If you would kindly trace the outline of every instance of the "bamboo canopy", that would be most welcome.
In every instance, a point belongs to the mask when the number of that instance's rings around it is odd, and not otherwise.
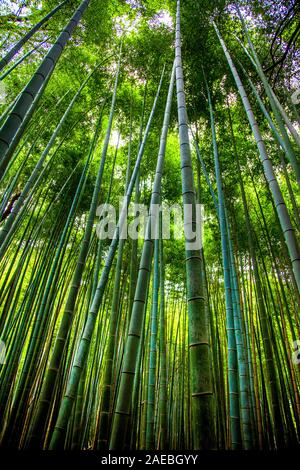
[[[0,362],[0,449],[61,450],[274,450],[296,448],[300,442],[300,282],[299,213],[300,153],[299,54],[299,8],[295,1],[255,0],[179,1],[163,0],[43,1],[28,0],[0,5]]]

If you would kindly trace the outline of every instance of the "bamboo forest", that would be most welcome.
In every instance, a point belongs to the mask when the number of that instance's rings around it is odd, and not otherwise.
[[[0,449],[122,451],[156,450],[273,451],[298,448],[300,441],[300,208],[300,3],[295,0],[1,0],[0,9]]]

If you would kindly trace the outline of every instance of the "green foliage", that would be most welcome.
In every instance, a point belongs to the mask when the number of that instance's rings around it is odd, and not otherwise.
[[[59,443],[67,449],[107,447],[112,431],[112,417],[116,409],[119,377],[124,367],[123,357],[126,350],[126,367],[136,374],[129,388],[123,382],[120,400],[131,411],[124,445],[133,448],[146,447],[148,405],[148,440],[154,448],[192,449],[209,436],[198,418],[204,416],[216,426],[215,449],[234,448],[229,424],[230,364],[231,350],[226,331],[229,289],[236,314],[233,337],[242,339],[237,359],[240,370],[237,404],[246,410],[242,368],[247,368],[248,404],[255,448],[273,449],[299,444],[299,370],[292,360],[292,342],[299,338],[299,292],[288,249],[299,236],[299,190],[290,155],[299,161],[300,150],[292,134],[279,125],[278,116],[256,64],[234,3],[227,0],[209,1],[181,0],[181,45],[188,124],[182,117],[191,149],[190,159],[183,147],[188,143],[182,140],[180,146],[176,95],[174,91],[161,185],[161,199],[166,205],[181,204],[187,197],[204,205],[203,264],[185,252],[185,238],[164,240],[155,257],[155,282],[150,278],[153,267],[151,242],[126,240],[119,245],[111,240],[99,241],[96,235],[97,216],[93,218],[83,263],[79,257],[92,200],[99,205],[109,200],[117,209],[138,158],[142,158],[139,169],[139,201],[149,207],[153,191],[170,75],[174,58],[176,2],[172,0],[92,0],[79,23],[71,35],[0,180],[0,273],[0,336],[7,343],[7,363],[0,366],[0,413],[2,417],[0,436],[3,447],[24,448],[31,445],[31,432],[48,368],[67,307],[76,268],[80,267],[70,325],[64,331],[64,345],[58,358],[57,380],[51,381],[49,409],[39,422],[39,445],[48,448],[60,415],[66,436]],[[299,55],[299,7],[295,1],[238,0],[239,5],[263,71],[297,132],[297,114],[290,104],[291,93],[298,87],[299,73],[296,66]],[[3,69],[5,96],[0,102],[1,128],[15,103],[81,2],[70,0],[51,18],[42,25]],[[0,6],[0,40],[2,57],[61,2],[57,0],[19,2],[3,1]],[[215,20],[246,91],[266,152],[260,154],[233,76],[211,20]],[[29,189],[24,202],[20,196],[76,92],[94,69],[53,142],[36,182]],[[94,193],[109,117],[120,47],[122,51],[112,130],[99,191]],[[204,73],[211,96],[220,171],[216,173],[209,107]],[[139,152],[163,68],[165,73],[155,111],[143,151]],[[278,216],[283,205],[277,197],[280,189],[293,231],[286,230]],[[273,132],[247,78],[251,79],[284,146]],[[207,391],[214,393],[212,403],[195,406],[192,416],[192,400]],[[136,292],[135,267],[139,265],[143,251],[146,255],[147,277],[140,275]],[[198,142],[210,186],[198,164],[191,129]],[[211,194],[212,189],[224,206],[223,227]],[[139,340],[134,340],[134,355],[130,351],[132,311]],[[192,342],[211,350],[211,357],[194,353]],[[266,157],[275,177],[268,186],[264,169]],[[99,136],[90,162],[89,153],[100,117]],[[151,298],[155,301],[155,319],[150,340]],[[3,229],[15,208],[15,220],[8,234]],[[241,446],[249,445],[241,426]],[[224,290],[224,268],[229,276]],[[227,243],[228,264],[223,266]],[[141,294],[143,309],[134,294]],[[181,175],[188,191],[183,194]],[[116,153],[118,132],[122,138]],[[123,428],[113,429],[117,437]],[[155,398],[154,407],[146,402]],[[166,429],[166,441],[160,431]],[[175,228],[171,220],[171,235]]]

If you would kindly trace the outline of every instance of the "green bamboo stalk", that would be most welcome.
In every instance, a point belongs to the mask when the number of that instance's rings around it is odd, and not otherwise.
[[[294,140],[299,148],[300,148],[300,137],[298,133],[293,125],[284,109],[279,101],[271,87],[270,90],[273,98],[275,102],[289,131],[292,136],[293,136]]]
[[[286,154],[287,152],[286,147],[284,142],[276,128],[266,108],[257,91],[255,86],[250,78],[246,74],[245,69],[240,65],[244,72],[245,76],[247,76],[248,81],[253,92],[263,113],[266,118],[274,136],[278,143],[281,147]],[[283,157],[279,151],[279,154],[281,162],[287,183],[288,188],[291,201],[298,229],[300,228],[300,219],[299,212],[291,185],[290,180],[286,168],[285,162]]]
[[[121,272],[123,256],[123,252],[125,240],[121,238],[119,241],[118,254],[116,266],[112,304],[108,337],[108,342],[106,356],[105,370],[103,382],[103,391],[99,420],[99,426],[97,448],[99,450],[107,448],[108,446],[109,431],[111,423],[111,417],[112,413],[111,406],[113,382],[113,378],[114,358],[116,346],[116,337],[119,311]],[[131,149],[132,129],[132,102],[131,105],[130,130],[126,178],[125,189],[125,195],[127,190],[129,182],[130,174]]]
[[[263,344],[266,357],[266,361],[268,366],[266,370],[267,374],[267,380],[270,387],[271,401],[275,424],[275,430],[278,435],[277,439],[281,442],[281,433],[280,431],[282,426],[280,412],[280,408],[277,389],[276,391],[276,373],[273,358],[273,350],[270,335],[267,315],[263,295],[262,285],[259,272],[257,258],[254,246],[253,231],[244,185],[238,154],[235,142],[235,137],[233,133],[232,121],[230,111],[229,113],[229,121],[235,157],[237,166],[239,183],[242,197],[245,218],[247,230],[248,242],[249,249],[252,262],[252,267],[254,275],[258,307],[259,317],[261,323],[263,339]]]
[[[233,311],[235,333],[237,350],[237,356],[239,376],[240,410],[243,445],[246,450],[250,450],[253,446],[253,439],[251,426],[250,409],[251,406],[249,390],[249,379],[246,362],[246,347],[242,335],[242,317],[239,296],[239,290],[236,270],[233,253],[233,248],[226,208],[224,205],[225,211],[225,216],[227,231],[228,248],[230,264],[231,288]]]
[[[13,155],[13,151],[17,146],[21,137],[25,131],[28,123],[28,132],[32,124],[34,123],[30,122],[32,117],[42,95],[50,79],[49,75],[38,92],[35,96],[32,105],[26,113],[22,123],[19,127],[18,132],[13,136],[11,144],[12,150],[11,154]],[[13,158],[10,158],[3,172],[0,171],[0,181],[3,181],[12,165],[13,161],[17,157],[13,156]],[[11,109],[12,110],[9,114],[3,126],[9,120],[11,112],[13,112],[15,106],[21,98],[22,93],[20,93],[18,97],[13,104],[15,105]],[[25,141],[22,145],[25,146]]]
[[[214,114],[212,106],[210,93],[208,85],[204,76],[207,92],[210,116],[212,136],[214,159],[218,198],[218,214],[221,236],[221,241],[223,265],[224,284],[225,292],[226,314],[226,324],[228,347],[228,372],[229,390],[230,410],[231,444],[233,449],[237,449],[241,447],[241,426],[244,427],[245,422],[241,422],[240,411],[239,380],[242,377],[238,373],[238,356],[236,332],[234,317],[233,299],[230,272],[230,263],[229,248],[227,230],[225,206],[222,184],[222,179],[219,160],[214,119]]]
[[[169,125],[172,99],[174,82],[174,66],[173,68],[165,110],[163,126],[161,135],[159,152],[157,162],[156,170],[151,198],[149,215],[138,274],[137,284],[126,342],[120,382],[114,415],[110,443],[110,449],[124,449],[126,431],[131,412],[131,403],[134,386],[134,382],[137,372],[138,353],[141,346],[140,340],[144,321],[146,299],[148,290],[153,251],[153,240],[157,233],[152,228],[156,229],[157,220],[156,205],[160,204],[161,182],[166,146],[167,134]]]
[[[110,113],[99,167],[90,208],[88,219],[85,229],[85,233],[73,278],[62,320],[59,329],[48,371],[42,390],[41,395],[36,413],[35,423],[32,427],[31,432],[30,446],[41,445],[50,405],[53,391],[59,367],[60,360],[64,350],[65,344],[72,322],[78,292],[87,255],[97,208],[98,201],[109,142],[112,126],[116,100],[120,68],[121,54],[116,75]],[[90,149],[88,158],[90,159],[95,150],[99,134],[100,127],[102,119],[102,114],[101,112]]]
[[[2,228],[0,234],[0,258],[6,250],[8,240],[13,234],[13,224],[19,212],[24,204],[25,199],[32,188],[39,178],[45,161],[49,153],[52,148],[57,137],[72,109],[81,92],[91,77],[93,75],[100,65],[99,63],[87,77],[73,97],[66,110],[55,129],[50,139],[29,178],[20,194],[19,198],[5,224]]]
[[[131,251],[130,277],[130,294],[129,312],[131,312],[133,304],[137,281],[138,269],[138,262],[137,258],[138,252],[138,240],[132,240],[131,243],[132,244]],[[147,94],[147,80],[144,89],[144,95],[143,100],[140,120],[139,139],[139,147],[141,144],[143,134],[144,118],[146,102]],[[135,196],[134,203],[139,205],[140,197],[140,173],[138,173],[137,178],[135,184]]]
[[[19,65],[28,57],[41,47],[44,43],[48,41],[49,38],[46,38],[45,40],[41,42],[35,47],[22,56],[18,61],[14,64],[5,72],[0,76],[0,81],[1,81],[5,78]]]
[[[27,33],[13,46],[10,50],[0,61],[0,71],[6,66],[19,51],[23,46],[45,23],[55,15],[55,13],[59,11],[69,0],[65,0],[57,6],[46,15]]]
[[[203,173],[205,177],[206,182],[209,188],[217,214],[218,214],[218,203],[217,198],[213,189],[203,158],[202,158],[200,150],[199,145],[194,135],[192,130],[190,129],[192,134],[195,147],[196,151],[197,158],[200,165]]]
[[[274,99],[274,95],[263,70],[257,54],[253,44],[250,37],[247,27],[237,3],[235,3],[235,6],[242,24],[242,27],[247,39],[250,48],[253,56],[253,62],[260,78],[263,84],[265,91],[267,95],[276,120],[280,130],[285,146],[289,160],[294,170],[296,178],[299,186],[300,184],[300,166],[290,141],[289,137],[285,128],[283,120],[281,116],[280,111]]]
[[[193,429],[193,449],[209,449],[215,447],[215,431],[212,416],[213,390],[211,380],[209,332],[207,313],[205,306],[205,299],[203,293],[203,264],[200,250],[187,249],[187,245],[189,241],[186,236],[186,263],[187,293],[189,324],[189,340],[191,384],[191,389]],[[186,109],[181,51],[180,10],[180,0],[177,4],[176,24],[175,57],[176,81],[181,163],[182,185],[182,192],[185,216],[188,208],[192,208],[193,219],[191,224],[193,231],[196,227],[195,218],[195,197],[193,173],[188,131],[188,123]]]
[[[258,149],[260,158],[264,171],[274,202],[282,230],[289,253],[298,288],[300,292],[300,251],[294,228],[291,223],[289,214],[287,209],[270,160],[267,154],[266,148],[256,121],[249,101],[245,90],[229,53],[217,27],[215,23],[213,22],[214,27],[219,39],[225,55],[239,91],[248,119],[253,132]]]
[[[53,118],[52,114],[52,108],[50,113],[46,113],[46,119],[44,119],[44,109],[46,112],[45,106],[39,105],[37,110],[37,114],[40,110],[42,115],[36,119],[32,119],[29,123],[28,127],[26,130],[26,136],[23,140],[22,144],[14,154],[9,163],[3,175],[0,179],[0,181],[4,181],[6,177],[10,172],[10,171],[18,157],[26,146],[26,144],[33,138],[36,142],[45,132],[45,130]],[[53,107],[54,111],[60,104],[68,94],[70,91],[69,89],[55,104]],[[35,100],[39,100],[39,95],[43,93],[43,91],[49,81],[47,80],[37,96],[36,96]],[[8,107],[6,115],[10,111],[11,107]],[[31,107],[30,116],[34,113]],[[13,101],[12,106],[13,108],[14,103]]]
[[[153,105],[145,131],[143,141],[139,151],[138,155],[121,211],[118,222],[106,259],[87,319],[83,331],[78,348],[75,355],[67,387],[66,393],[62,401],[57,421],[50,444],[50,449],[54,449],[59,447],[63,447],[68,422],[75,398],[83,365],[87,357],[98,311],[101,304],[111,268],[118,244],[120,233],[124,226],[124,219],[126,215],[139,167],[144,151],[145,146],[156,107],[161,87],[163,75],[163,73],[161,79]]]
[[[154,258],[153,281],[152,294],[151,317],[151,321],[149,361],[149,371],[147,395],[146,408],[146,449],[149,450],[154,449],[154,418],[155,420],[154,410],[156,390],[156,370],[157,336],[158,312],[159,284],[160,286],[159,277],[159,239],[155,239],[154,246]],[[164,296],[163,292],[161,292],[160,296]]]
[[[10,420],[5,436],[5,440],[10,438],[11,433],[14,432],[13,440],[15,441],[17,434],[15,427],[15,423],[22,407],[27,400],[31,384],[37,361],[37,355],[41,348],[43,337],[40,332],[45,330],[45,326],[47,321],[50,316],[49,314],[52,297],[60,271],[61,260],[66,248],[67,242],[70,236],[70,232],[75,215],[75,212],[81,197],[83,189],[85,185],[91,157],[91,154],[85,164],[68,217],[64,228],[50,273],[40,306],[38,311],[25,361],[20,379],[19,378],[17,393],[14,400],[14,407],[11,413]]]
[[[165,293],[164,266],[163,241],[162,236],[162,217],[160,213],[160,223],[159,227],[160,231],[159,248],[159,255],[160,269],[159,273],[160,287],[160,305],[159,328],[159,366],[160,364],[159,373],[159,394],[158,398],[159,402],[159,418],[160,422],[159,431],[159,441],[157,447],[160,449],[167,449],[169,441],[168,430],[168,423],[167,408],[168,404],[167,387],[167,362],[166,339],[166,330],[165,326],[166,322]]]
[[[1,155],[0,166],[0,177],[2,177],[8,164],[14,150],[24,131],[29,119],[33,113],[37,105],[41,90],[50,78],[67,42],[89,4],[90,0],[84,0],[77,9],[69,22],[59,36],[28,84],[25,87],[10,113],[7,119],[0,130],[0,151]]]

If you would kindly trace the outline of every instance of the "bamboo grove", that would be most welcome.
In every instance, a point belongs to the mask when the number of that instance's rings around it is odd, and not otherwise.
[[[300,330],[299,317],[300,260],[299,237],[300,127],[299,112],[299,7],[297,2],[266,0],[235,1],[155,0],[78,0],[5,2],[1,8],[0,128],[0,339],[0,445],[2,449],[100,450],[139,449],[283,449],[300,445]],[[164,237],[162,216],[153,209],[159,204],[181,207],[185,224],[194,235],[201,205],[203,213],[202,245],[195,247],[190,236],[175,237],[175,218],[171,217],[170,237]],[[124,220],[135,221],[129,209],[133,203],[148,208],[137,238],[124,236]],[[111,227],[112,237],[99,237],[99,221],[105,219],[107,203],[116,208],[116,224]]]

